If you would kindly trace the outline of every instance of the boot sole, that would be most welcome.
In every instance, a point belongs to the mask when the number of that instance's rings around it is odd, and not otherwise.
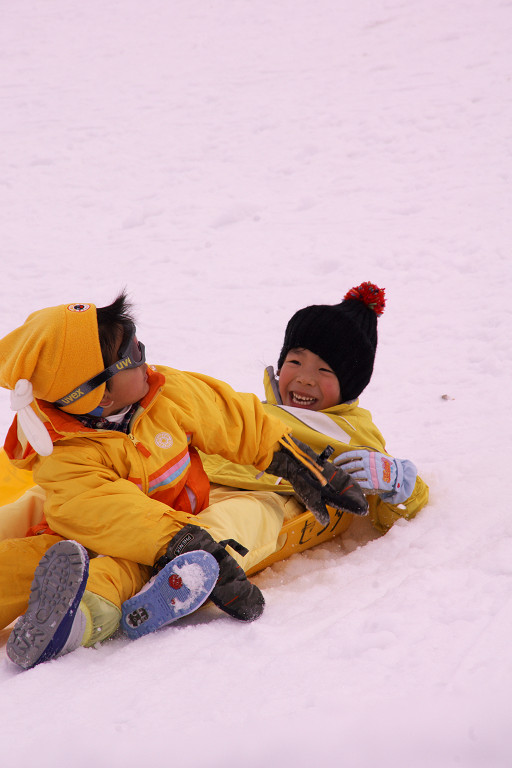
[[[172,560],[149,582],[147,587],[122,605],[121,627],[130,639],[136,639],[171,623],[195,611],[208,599],[218,579],[219,569],[218,563],[212,555],[201,550],[181,554]]]
[[[87,551],[77,542],[64,540],[51,547],[43,557],[35,571],[27,611],[16,623],[7,642],[6,651],[9,658],[20,667],[27,669],[57,656],[64,646],[67,639],[87,582],[89,566]]]

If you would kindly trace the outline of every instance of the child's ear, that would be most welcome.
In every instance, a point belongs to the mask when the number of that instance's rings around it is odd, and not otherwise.
[[[107,408],[114,404],[114,400],[110,397],[106,389],[105,392],[99,404],[99,407],[106,408]]]

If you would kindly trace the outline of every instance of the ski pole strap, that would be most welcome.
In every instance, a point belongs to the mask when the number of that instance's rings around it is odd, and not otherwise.
[[[318,464],[323,465],[331,456],[334,452],[334,448],[332,446],[328,445],[322,452],[318,457],[317,462]]]
[[[219,543],[225,550],[227,546],[229,546],[244,558],[248,554],[249,550],[237,541],[233,539],[226,539],[219,542]]]
[[[284,448],[287,452],[292,454],[292,455],[298,462],[304,466],[315,476],[322,486],[328,485],[328,480],[327,480],[319,467],[318,463],[299,447],[296,442],[289,438],[289,436],[285,435],[278,441]]]

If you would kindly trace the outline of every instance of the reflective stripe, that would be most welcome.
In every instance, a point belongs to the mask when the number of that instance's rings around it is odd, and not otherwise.
[[[187,450],[187,453],[182,458],[168,466],[157,476],[150,479],[149,484],[149,493],[151,494],[162,488],[162,486],[173,484],[176,480],[188,471],[190,464],[190,456]]]
[[[290,406],[278,405],[276,407],[288,413],[311,429],[346,444],[350,443],[351,435],[346,432],[331,418],[326,414],[320,411],[314,411]]]

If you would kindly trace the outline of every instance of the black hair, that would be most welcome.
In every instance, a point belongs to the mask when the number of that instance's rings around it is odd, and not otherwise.
[[[97,308],[97,317],[100,345],[105,368],[117,361],[119,356],[119,349],[122,345],[122,341],[126,338],[131,331],[134,324],[134,319],[131,313],[132,306],[127,297],[124,289],[111,304],[105,307]],[[119,343],[119,336],[121,330],[122,336],[121,345]]]

